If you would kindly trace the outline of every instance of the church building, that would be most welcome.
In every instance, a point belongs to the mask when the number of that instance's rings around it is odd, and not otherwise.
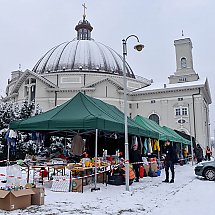
[[[118,53],[108,46],[94,40],[91,36],[93,28],[84,15],[82,20],[74,27],[77,32],[77,37],[71,41],[62,43],[52,48],[43,55],[34,66],[32,70],[20,71],[12,71],[6,90],[6,97],[2,100],[5,102],[21,103],[26,100],[30,102],[35,100],[35,104],[40,106],[44,112],[57,106],[70,99],[80,92],[99,99],[116,106],[122,111],[124,110],[123,63],[123,58]],[[207,78],[200,78],[193,68],[192,45],[190,38],[184,38],[174,41],[176,56],[176,72],[169,76],[169,83],[161,86],[145,78],[136,76],[131,67],[126,62],[127,91],[128,89],[128,116],[133,118],[137,115],[142,115],[155,121],[162,126],[167,126],[171,128],[193,136],[200,145],[205,149],[210,143],[209,106],[212,102]]]

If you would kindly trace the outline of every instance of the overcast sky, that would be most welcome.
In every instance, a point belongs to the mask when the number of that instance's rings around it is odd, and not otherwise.
[[[159,82],[168,83],[168,77],[175,72],[176,68],[175,55],[174,40],[182,38],[181,33],[183,28],[184,36],[191,38],[193,45],[193,54],[194,68],[201,78],[208,77],[212,98],[214,101],[215,91],[213,64],[215,59],[214,53],[215,49],[214,37],[215,39],[215,1],[213,0],[113,0],[22,0],[0,0],[0,24],[1,28],[0,35],[0,95],[4,94],[5,88],[11,71],[18,69],[20,63],[22,70],[32,69],[36,63],[43,54],[54,46],[62,42],[71,40],[76,37],[75,26],[82,17],[83,13],[83,9],[82,5],[85,1],[87,8],[86,14],[88,20],[94,28],[91,36],[97,41],[101,42],[111,47],[116,51],[121,54],[122,48],[122,39],[131,34],[136,34],[145,46],[143,52],[138,53],[133,50],[135,43],[134,39],[129,39],[127,44],[128,50],[127,60],[135,74]],[[215,122],[215,111],[214,104],[210,105],[211,127],[211,136],[214,136]]]

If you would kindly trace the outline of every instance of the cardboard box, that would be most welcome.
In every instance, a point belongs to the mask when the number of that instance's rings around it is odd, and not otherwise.
[[[157,162],[153,162],[151,163],[150,164],[150,168],[152,172],[157,172],[158,168]]]
[[[102,173],[101,173],[97,175],[97,183],[105,183],[107,180],[106,172]]]
[[[83,178],[82,182],[83,184],[83,186],[85,186],[92,183],[92,177],[93,177],[95,176],[91,176]]]
[[[74,192],[83,192],[82,179],[73,179],[72,182],[71,191]]]
[[[32,189],[35,194],[32,195],[31,202],[32,205],[44,205],[44,199],[45,191],[43,187],[39,188],[32,188]]]
[[[150,167],[149,164],[144,164],[144,170],[146,175],[148,176],[149,171]]]
[[[0,190],[0,209],[10,211],[17,209],[23,209],[30,206],[31,204],[31,195],[34,194],[33,190],[31,189],[24,189],[26,190],[10,191]]]

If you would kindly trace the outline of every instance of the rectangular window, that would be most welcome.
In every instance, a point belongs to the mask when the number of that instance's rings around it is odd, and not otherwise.
[[[176,116],[180,116],[181,115],[181,111],[180,108],[176,108],[175,110],[175,114]]]
[[[139,104],[137,102],[137,110],[139,108]]]
[[[178,101],[183,101],[183,98],[178,98]]]
[[[131,109],[132,108],[132,104],[129,104],[129,108]]]
[[[182,109],[182,115],[188,115],[188,108],[184,107]]]
[[[132,118],[132,113],[131,114],[130,112],[129,117]]]
[[[155,103],[155,100],[151,100],[151,103]]]

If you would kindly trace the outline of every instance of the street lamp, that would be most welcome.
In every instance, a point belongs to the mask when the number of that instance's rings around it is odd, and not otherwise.
[[[139,43],[139,38],[135,35],[131,35],[124,39],[122,40],[123,44],[123,73],[124,91],[124,110],[125,126],[124,130],[125,134],[125,175],[126,187],[126,191],[129,191],[129,158],[128,141],[128,132],[127,115],[127,111],[128,107],[127,103],[127,86],[126,69],[126,62],[127,48],[127,44],[126,46],[127,40],[131,37],[135,37],[137,40],[138,44],[134,46],[134,49],[138,51],[141,51],[144,47],[145,46]]]

